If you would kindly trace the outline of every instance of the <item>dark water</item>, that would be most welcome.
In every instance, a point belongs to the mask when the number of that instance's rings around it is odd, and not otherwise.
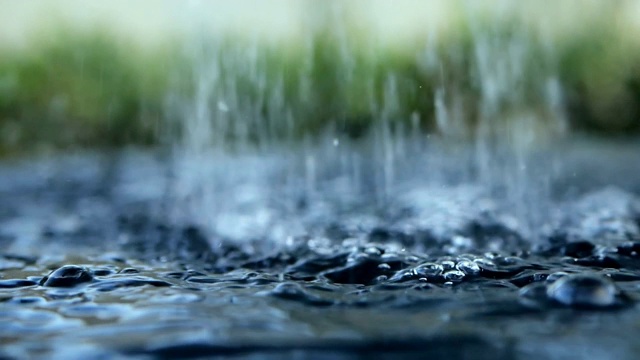
[[[408,159],[397,166],[398,186],[380,197],[366,182],[377,175],[364,171],[358,186],[346,186],[330,168],[322,170],[312,194],[275,170],[270,181],[258,183],[235,171],[237,182],[223,185],[214,178],[217,212],[225,212],[226,225],[208,229],[201,221],[184,221],[204,207],[184,208],[186,200],[175,195],[175,177],[162,154],[146,152],[95,153],[5,162],[0,169],[0,342],[0,358],[153,358],[178,357],[297,358],[349,359],[369,357],[398,358],[505,359],[636,359],[640,353],[635,337],[640,319],[636,304],[640,294],[640,166],[637,145],[590,143],[555,152],[563,169],[538,193],[548,197],[523,208],[537,213],[536,232],[524,232],[507,196],[495,201],[499,189],[484,191],[468,180],[474,173],[456,173],[457,165],[444,161],[436,176],[410,176],[411,170],[424,165]],[[261,161],[235,158],[233,168],[256,172]]]

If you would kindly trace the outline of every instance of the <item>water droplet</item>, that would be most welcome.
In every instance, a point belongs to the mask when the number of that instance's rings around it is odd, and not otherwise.
[[[532,283],[520,289],[519,292],[520,300],[522,304],[528,306],[528,307],[539,308],[543,307],[547,301],[547,297],[546,292],[547,288],[543,284],[537,283]]]
[[[484,258],[476,258],[478,259],[474,259],[473,261],[480,266],[489,267],[495,267],[495,263],[492,261],[488,259]]]
[[[87,268],[74,265],[66,265],[53,271],[41,280],[40,285],[52,287],[72,287],[85,282],[89,282],[93,280],[93,275]]]
[[[277,285],[272,291],[271,293],[275,296],[287,298],[292,297],[304,296],[304,291],[300,284],[290,282],[286,282]]]
[[[444,271],[454,269],[456,264],[454,261],[450,260],[449,260],[440,261]]]
[[[608,307],[615,304],[618,291],[613,282],[609,279],[601,276],[591,275],[568,275],[560,278],[552,284],[548,286],[547,291],[548,298],[566,306],[579,307]]]
[[[229,111],[229,107],[228,106],[225,102],[221,101],[218,101],[217,107],[219,108],[217,109],[223,112],[227,112]]]
[[[350,263],[354,263],[362,262],[366,261],[370,259],[370,257],[368,254],[360,252],[354,252],[356,253],[351,253],[348,258],[348,262]]]
[[[425,277],[430,277],[437,276],[441,274],[443,270],[443,268],[440,264],[432,263],[424,263],[415,267],[413,270],[416,275],[424,278]]]
[[[412,270],[407,269],[399,271],[390,278],[389,281],[394,282],[402,282],[411,280],[415,278],[415,274]]]
[[[364,252],[369,255],[378,256],[379,256],[382,254],[381,250],[376,247],[372,246],[364,249]]]
[[[556,281],[562,277],[569,275],[568,273],[560,271],[561,272],[556,272],[549,275],[547,277],[545,281],[549,284],[550,284]]]
[[[465,275],[462,271],[456,270],[452,270],[445,272],[443,275],[444,279],[448,282],[457,282],[462,281]]]
[[[400,257],[397,253],[386,253],[380,256],[381,261],[382,260],[388,262],[397,261],[401,259],[401,255]]]
[[[492,260],[500,256],[501,255],[495,252],[486,252],[485,251],[484,256],[487,259]]]
[[[473,242],[470,238],[462,236],[454,236],[452,239],[452,244],[454,247],[467,249],[472,247],[473,246]]]
[[[475,262],[467,260],[462,260],[456,265],[456,269],[468,275],[475,275],[479,273],[480,271],[480,267]]]
[[[384,282],[388,280],[388,277],[385,275],[380,275],[374,279],[374,283],[378,284]]]
[[[493,259],[500,265],[515,265],[519,264],[523,262],[519,257],[511,256],[506,256],[504,257],[500,257]]]

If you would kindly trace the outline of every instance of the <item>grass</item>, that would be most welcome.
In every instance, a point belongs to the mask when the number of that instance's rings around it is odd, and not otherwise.
[[[574,129],[605,135],[638,133],[640,129],[640,41],[626,25],[616,23],[616,6],[554,36],[543,37],[541,28],[524,24],[515,16],[499,22],[489,17],[472,21],[463,16],[452,19],[451,24],[434,38],[417,32],[415,38],[398,44],[379,42],[352,22],[337,32],[335,21],[310,29],[305,39],[283,42],[255,43],[243,38],[210,38],[201,42],[197,52],[169,39],[163,47],[141,49],[104,29],[81,33],[64,27],[35,35],[25,47],[0,53],[0,155],[54,148],[91,147],[118,147],[129,144],[149,145],[179,137],[185,118],[193,116],[197,97],[206,102],[216,135],[212,142],[243,140],[257,142],[307,138],[326,131],[339,132],[354,138],[362,136],[377,123],[391,124],[392,128],[420,127],[427,132],[437,130],[435,98],[440,94],[444,105],[452,110],[455,104],[461,109],[463,127],[473,130],[483,118],[509,118],[523,110],[533,111],[541,122],[549,121],[549,96],[545,91],[544,77],[551,74],[558,78],[563,88],[565,113]],[[501,88],[491,90],[487,85],[492,76],[502,76]],[[488,62],[482,66],[479,55],[479,43],[489,50]],[[210,88],[198,88],[209,76]],[[496,90],[498,95],[490,101],[490,91]],[[520,54],[518,44],[528,44]]]
[[[29,151],[44,147],[107,146],[118,146],[130,143],[150,144],[156,141],[156,133],[163,115],[163,96],[169,84],[165,71],[171,66],[169,56],[154,57],[149,54],[138,53],[126,43],[118,41],[107,32],[98,30],[88,33],[79,34],[68,30],[61,30],[54,34],[36,39],[25,50],[5,53],[0,59],[0,152]]]

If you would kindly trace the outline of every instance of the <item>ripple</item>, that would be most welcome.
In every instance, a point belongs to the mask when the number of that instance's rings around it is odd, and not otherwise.
[[[34,286],[38,284],[35,281],[19,279],[8,279],[6,280],[0,280],[0,289],[11,289],[23,287]]]

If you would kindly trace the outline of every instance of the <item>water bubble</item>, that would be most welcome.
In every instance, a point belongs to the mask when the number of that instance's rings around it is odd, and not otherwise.
[[[117,273],[122,274],[135,274],[140,273],[140,270],[139,270],[135,268],[124,268]]]
[[[475,262],[467,260],[462,260],[456,265],[456,269],[468,275],[475,275],[479,273],[480,271],[480,267]]]
[[[389,281],[394,282],[402,282],[411,280],[415,278],[415,274],[413,270],[407,269],[399,271],[390,278]]]
[[[384,282],[388,280],[388,276],[384,275],[380,275],[374,279],[374,283],[378,284]]]
[[[550,284],[565,276],[569,275],[568,273],[560,271],[561,272],[556,272],[551,274],[547,276],[546,281],[549,285]]]
[[[51,287],[72,287],[82,283],[93,281],[93,275],[87,268],[74,265],[66,265],[56,270],[55,270],[41,280],[40,285]]]
[[[521,258],[513,256],[507,256],[503,257],[497,257],[493,259],[500,265],[506,266],[511,265],[515,265],[520,264],[524,261]]]
[[[445,260],[440,262],[444,271],[454,269],[456,264],[455,261],[449,260]]]
[[[277,285],[270,293],[274,296],[284,298],[295,298],[304,296],[305,292],[300,284],[290,282],[286,282]]]
[[[473,260],[473,261],[480,266],[489,267],[495,267],[495,263],[492,261],[488,259],[484,258],[477,258]]]
[[[465,276],[465,273],[461,271],[457,270],[452,270],[445,272],[443,275],[444,279],[448,282],[457,282],[462,281]]]
[[[594,275],[571,275],[563,276],[552,284],[548,286],[547,291],[548,298],[556,302],[567,306],[578,307],[590,307],[594,308],[611,306],[615,304],[618,291],[614,283],[609,279],[605,277]]]
[[[349,255],[348,260],[349,263],[354,263],[362,262],[366,261],[370,259],[370,257],[368,254],[360,252],[354,252]]]
[[[389,264],[385,263],[382,263],[378,265],[378,269],[385,270],[390,270],[391,268]]]
[[[483,254],[486,259],[493,260],[499,257],[500,255],[499,253],[493,252],[486,252]]]
[[[538,308],[544,306],[547,302],[547,297],[546,293],[547,289],[543,284],[537,283],[533,283],[523,287],[519,291],[519,295],[521,303],[529,307]]]
[[[396,253],[386,253],[382,255],[381,254],[380,259],[387,262],[400,261],[403,259],[402,256],[401,256]]]
[[[443,271],[443,267],[439,264],[435,263],[424,263],[414,267],[413,271],[416,275],[422,277],[422,278],[427,277],[431,277],[440,275]]]
[[[367,255],[380,256],[382,253],[382,251],[378,248],[374,246],[371,246],[364,249],[364,253],[369,254]]]

